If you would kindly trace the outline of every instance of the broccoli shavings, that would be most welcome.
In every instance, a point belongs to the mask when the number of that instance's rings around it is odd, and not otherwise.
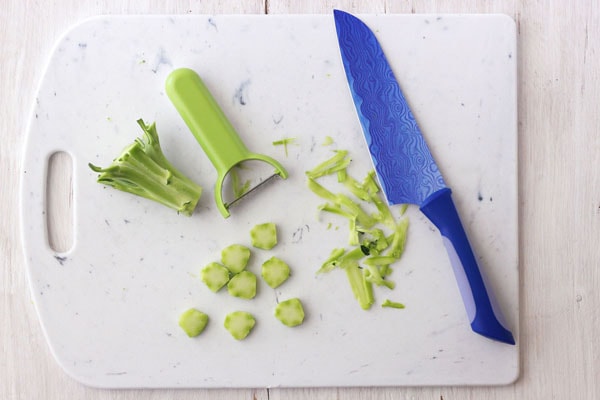
[[[395,288],[395,283],[388,278],[392,272],[391,265],[398,261],[404,252],[408,228],[408,219],[404,217],[397,220],[384,198],[374,171],[370,171],[362,181],[353,178],[347,171],[351,161],[346,150],[337,150],[334,155],[311,170],[306,172],[308,189],[327,202],[319,207],[319,211],[326,212],[347,219],[349,228],[348,239],[349,249],[335,248],[316,273],[329,272],[337,268],[344,269],[353,293],[361,308],[368,310],[374,302],[373,285],[391,290]],[[337,175],[337,182],[350,194],[334,192],[316,180],[327,175]],[[406,205],[401,205],[399,215],[403,216],[406,210]]]
[[[95,172],[100,173],[96,181],[102,184],[158,202],[187,216],[192,214],[201,196],[202,188],[187,177],[173,166],[166,158],[161,149],[155,123],[147,125],[140,118],[137,122],[143,130],[144,135],[125,148],[119,156],[115,158],[110,166],[104,168],[88,163],[89,167]]]
[[[344,267],[353,293],[361,308],[365,310],[369,309],[374,302],[372,283],[366,279],[366,277],[362,270],[359,266],[358,262],[353,262],[345,265]]]
[[[247,180],[242,183],[240,179],[240,175],[238,170],[241,166],[237,165],[232,169],[230,170],[230,174],[232,181],[232,187],[235,198],[241,198],[250,189],[251,181]]]
[[[337,150],[335,155],[329,159],[313,168],[312,170],[305,172],[309,179],[314,179],[337,172],[344,169],[349,165],[351,160],[348,158],[346,158],[348,152],[344,150]]]
[[[326,136],[322,143],[323,146],[328,146],[334,143],[334,141],[332,137],[330,136]]]
[[[401,303],[392,301],[388,299],[386,299],[381,305],[381,307],[393,308],[400,309],[404,309],[405,307],[405,305]]]
[[[284,148],[285,155],[287,158],[288,154],[288,144],[294,143],[296,140],[296,138],[285,138],[280,140],[274,141],[271,143],[275,146],[282,145]]]

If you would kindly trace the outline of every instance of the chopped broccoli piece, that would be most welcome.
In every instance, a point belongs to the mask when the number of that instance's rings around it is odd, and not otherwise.
[[[232,244],[223,249],[221,253],[221,260],[223,265],[233,274],[237,274],[244,270],[248,262],[251,255],[250,250],[246,247],[242,245],[236,244]]]
[[[89,163],[88,166],[95,172],[100,173],[96,181],[102,184],[158,202],[187,216],[191,216],[202,194],[202,188],[180,172],[167,160],[161,149],[155,123],[147,125],[139,118],[138,123],[144,132],[143,136],[136,139],[133,143],[126,147],[118,157],[114,159],[110,166],[103,168]]]
[[[205,328],[208,322],[208,315],[194,308],[191,308],[182,313],[179,319],[179,325],[189,337],[195,337],[199,335]]]
[[[261,275],[267,284],[272,288],[276,288],[288,279],[290,275],[290,269],[288,265],[282,260],[278,258],[273,256],[262,264]]]
[[[236,340],[241,340],[245,339],[254,327],[256,322],[252,314],[242,311],[234,311],[227,315],[224,322],[224,326]]]
[[[303,323],[305,316],[303,306],[301,302],[298,298],[293,298],[280,302],[276,307],[274,313],[277,319],[285,325],[289,327],[294,327],[299,325]]]
[[[230,278],[230,271],[224,266],[216,262],[212,262],[206,266],[201,270],[201,279],[212,292],[217,292],[226,284],[227,284]]]
[[[250,232],[252,245],[257,248],[268,250],[272,249],[278,242],[277,237],[277,229],[275,223],[263,223],[253,227]]]
[[[256,296],[257,288],[257,280],[256,275],[249,271],[242,271],[231,278],[228,283],[227,286],[229,294],[235,297],[246,299],[252,299]]]

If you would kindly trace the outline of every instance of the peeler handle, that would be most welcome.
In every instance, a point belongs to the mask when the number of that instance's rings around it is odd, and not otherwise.
[[[232,167],[249,157],[250,153],[225,115],[201,79],[195,71],[187,68],[180,68],[171,72],[166,81],[166,93],[192,133],[203,149],[216,169],[220,177],[224,177]]]

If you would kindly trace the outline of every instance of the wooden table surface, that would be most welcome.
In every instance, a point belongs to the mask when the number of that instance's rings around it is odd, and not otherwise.
[[[113,0],[3,0],[0,15],[0,260],[0,399],[289,399],[564,399],[600,399],[600,209],[600,61],[600,3],[596,0],[567,1],[413,0],[345,0],[333,1],[271,0],[216,0],[194,1],[158,0],[133,1]],[[359,13],[504,13],[516,19],[518,30],[519,70],[519,171],[521,312],[520,323],[521,377],[514,385],[499,387],[367,388],[206,390],[101,390],[83,386],[66,375],[54,360],[45,341],[30,297],[20,239],[18,190],[27,121],[43,71],[54,44],[63,32],[83,18],[100,14],[265,14],[330,13],[333,7]]]

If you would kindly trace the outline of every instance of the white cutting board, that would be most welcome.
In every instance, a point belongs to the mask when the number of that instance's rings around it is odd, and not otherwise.
[[[329,157],[333,148],[348,149],[354,161],[349,171],[359,179],[371,166],[340,59],[332,15],[305,16],[112,16],[90,19],[73,28],[57,44],[35,102],[25,154],[22,191],[23,240],[34,301],[53,354],[68,374],[85,384],[102,387],[210,387],[472,385],[505,384],[515,380],[519,370],[518,347],[495,342],[472,333],[440,235],[414,205],[409,208],[410,228],[406,252],[391,278],[398,284],[394,291],[376,290],[377,303],[369,312],[360,309],[341,270],[318,276],[314,274],[332,249],[347,244],[346,222],[317,216],[321,201],[306,188],[304,171]],[[505,16],[363,15],[363,19],[377,34],[454,197],[482,268],[518,341],[518,244],[516,70],[515,22]],[[217,174],[164,93],[164,81],[170,71],[183,66],[197,70],[249,148],[278,158],[289,171],[289,180],[278,181],[233,208],[230,219],[223,219],[215,207],[212,188]],[[205,188],[196,213],[190,219],[158,204],[97,184],[88,164],[106,165],[141,132],[135,120],[156,121],[164,152],[179,168]],[[233,299],[225,291],[213,295],[198,279],[200,267],[219,258],[220,249],[231,243],[250,244],[249,228],[266,220],[278,224],[281,242],[270,252],[255,250],[248,269],[257,273],[264,259],[276,254],[290,263],[294,276],[275,291],[260,282],[256,300]],[[45,186],[48,158],[56,151],[68,152],[73,162],[74,244],[67,253],[54,253],[47,242]],[[306,317],[304,325],[290,330],[271,316],[276,301],[297,296],[305,303]],[[226,313],[240,308],[255,314],[258,323],[247,340],[236,342],[221,326]],[[212,320],[199,338],[189,339],[177,325],[178,315],[189,307],[202,308]],[[285,137],[297,137],[287,156],[271,142]],[[405,310],[379,308],[385,297],[405,303]],[[327,135],[336,141],[331,147],[321,145]]]

